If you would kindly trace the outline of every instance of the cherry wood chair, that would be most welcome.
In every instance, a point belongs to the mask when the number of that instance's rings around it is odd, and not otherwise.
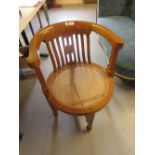
[[[125,41],[119,37],[106,27],[98,25],[94,23],[81,21],[67,21],[65,22],[57,23],[46,27],[37,32],[31,41],[29,48],[29,55],[27,61],[30,67],[34,69],[41,84],[42,90],[48,101],[52,109],[55,116],[57,116],[57,110],[60,110],[66,113],[73,115],[82,116],[86,116],[86,120],[88,124],[87,131],[91,129],[95,113],[106,106],[111,98],[113,93],[113,78],[116,59],[119,49],[123,47]],[[90,35],[92,31],[102,36],[111,44],[112,48],[109,64],[106,69],[96,64],[91,61],[90,40]],[[38,53],[41,42],[45,42],[52,62],[53,70],[46,80],[42,72],[40,67],[41,61]],[[85,37],[86,41],[83,41]]]

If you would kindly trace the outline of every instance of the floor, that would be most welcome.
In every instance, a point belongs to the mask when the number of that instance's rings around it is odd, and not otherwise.
[[[115,85],[115,89],[114,94],[109,104],[105,108],[100,111],[96,113],[92,130],[90,132],[86,132],[85,128],[86,126],[85,117],[75,117],[64,113],[59,111],[58,118],[54,118],[51,110],[40,88],[40,84],[35,76],[20,80],[20,130],[23,134],[23,138],[20,142],[20,155],[90,155],[134,155],[135,141],[134,128],[135,130],[135,91],[134,87],[130,83],[128,84],[116,77],[114,79]],[[86,20],[95,22],[96,18],[96,4],[86,4],[88,5],[66,6],[60,8],[49,10],[50,18],[51,23],[67,20]],[[92,51],[99,51],[93,53],[93,61],[103,66],[107,65],[103,50],[97,42],[97,37],[93,33],[92,38],[93,45],[97,45],[91,47]],[[46,66],[49,66],[50,60],[49,58],[42,58],[42,69],[44,69],[45,78],[49,73],[51,68]],[[37,25],[34,18],[32,23],[37,30]],[[27,32],[30,39],[31,35],[28,27],[26,31]],[[44,47],[41,48],[45,51]]]

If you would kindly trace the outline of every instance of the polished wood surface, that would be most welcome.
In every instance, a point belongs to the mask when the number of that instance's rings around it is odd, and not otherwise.
[[[94,116],[93,116],[95,112],[105,107],[109,101],[112,96],[113,90],[113,75],[115,67],[116,58],[119,50],[124,45],[124,40],[107,28],[90,22],[78,21],[68,21],[51,25],[47,27],[40,30],[33,38],[30,44],[29,52],[30,51],[27,61],[30,67],[34,68],[41,84],[44,93],[53,111],[60,110],[70,114],[77,115],[81,115],[90,116],[90,120],[86,116],[88,123],[88,129],[91,129],[92,123]],[[112,48],[109,64],[108,68],[103,68],[98,65],[91,62],[90,39],[90,35],[92,31],[102,36],[111,44]],[[41,71],[40,66],[39,49],[41,42],[45,42],[51,58],[53,68],[53,72],[51,73],[46,81]]]

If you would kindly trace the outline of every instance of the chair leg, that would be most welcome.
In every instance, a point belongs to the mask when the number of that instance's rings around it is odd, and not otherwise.
[[[58,115],[58,110],[51,105],[51,106],[53,112],[53,114],[56,118]]]
[[[53,112],[53,114],[56,118],[58,115],[58,110],[53,106],[52,105],[52,104],[49,99],[48,96],[48,91],[44,89],[42,89],[43,92],[47,100],[49,105],[51,108]]]
[[[93,113],[85,116],[86,118],[87,124],[88,122],[87,129],[89,131],[90,131],[92,127],[93,122],[95,114],[96,113]]]
[[[57,111],[54,107],[52,110],[53,110],[53,113],[56,118],[58,115],[58,109]]]

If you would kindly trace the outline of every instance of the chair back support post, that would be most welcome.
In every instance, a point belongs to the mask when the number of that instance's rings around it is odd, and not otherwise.
[[[92,29],[97,33],[103,37],[110,43],[112,47],[111,54],[109,60],[109,64],[107,68],[108,74],[113,77],[115,68],[115,65],[117,57],[119,50],[120,49],[122,48],[124,44],[124,40],[121,38],[117,36],[117,35],[107,28],[106,27],[95,24],[92,24]]]
[[[109,64],[107,70],[109,75],[113,77],[115,68],[115,65],[118,53],[120,48],[122,48],[123,45],[115,45],[117,46],[113,46],[112,49],[111,54],[109,60]]]

